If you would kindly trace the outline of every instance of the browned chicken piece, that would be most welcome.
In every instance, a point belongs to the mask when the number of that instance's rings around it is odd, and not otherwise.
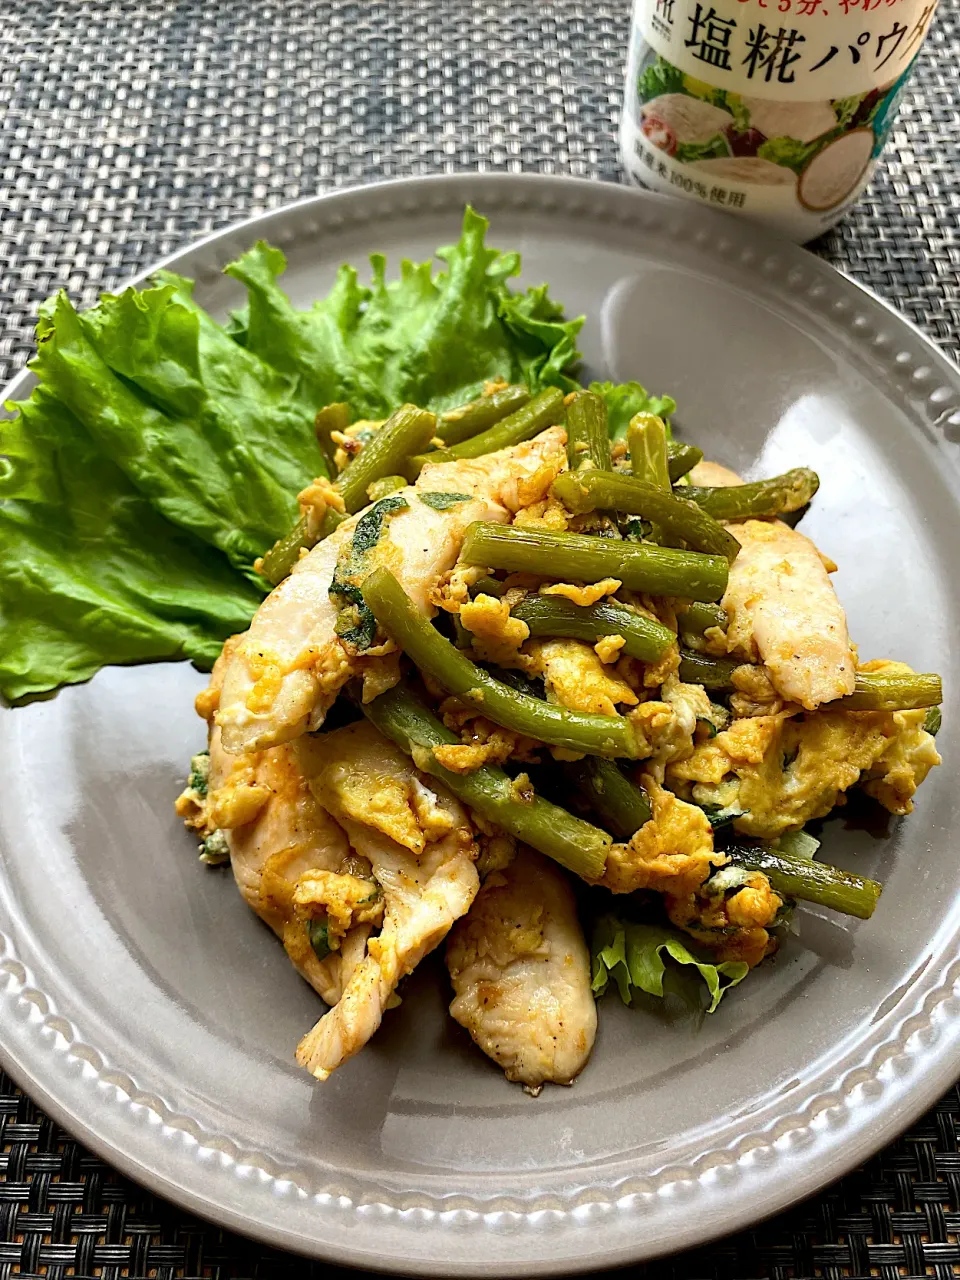
[[[280,937],[295,967],[328,1004],[339,1000],[343,983],[362,956],[371,923],[365,921],[346,933],[337,949],[320,961],[311,944],[307,924],[308,916],[296,903],[298,887],[318,872],[337,873],[353,868],[356,861],[344,831],[316,801],[300,769],[294,748],[285,745],[239,757],[223,751],[220,732],[210,719],[210,760],[206,798],[184,794],[178,802],[178,811],[201,836],[209,837],[216,832],[225,845],[236,882],[245,901]],[[220,688],[224,666],[232,641],[228,643],[214,670],[210,687],[198,700],[198,709],[211,716]]]
[[[296,1054],[299,1062],[321,1081],[368,1043],[394,999],[398,982],[444,939],[454,922],[468,910],[480,885],[475,865],[478,849],[468,814],[450,794],[416,770],[410,760],[365,721],[316,737],[305,737],[298,745],[298,755],[315,797],[345,831],[355,854],[366,859],[383,901],[382,930],[367,940],[366,953],[345,984],[340,1000],[303,1039]]]
[[[741,549],[730,569],[728,584],[722,603],[730,618],[727,639],[728,651],[747,660],[765,664],[774,687],[783,699],[810,710],[854,691],[856,658],[850,642],[845,613],[834,591],[824,559],[812,541],[780,520],[745,520],[730,523]],[[702,461],[690,473],[692,484],[721,487],[744,483],[737,474],[715,463]]]
[[[597,1016],[591,985],[590,961],[570,886],[558,868],[528,848],[521,848],[509,865],[488,875],[469,913],[455,925],[448,941],[446,958],[455,994],[449,1010],[482,1050],[503,1068],[508,1080],[520,1082],[534,1092],[547,1082],[570,1084],[588,1060],[596,1036]]]

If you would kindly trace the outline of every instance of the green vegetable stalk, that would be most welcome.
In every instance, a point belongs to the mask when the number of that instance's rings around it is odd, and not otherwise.
[[[732,674],[742,663],[732,659],[706,656],[691,650],[681,649],[679,675],[682,682],[693,684],[700,684],[706,689],[716,692],[728,692],[733,689]]]
[[[673,441],[669,441],[667,445],[668,459],[668,469],[670,480],[674,484],[689,472],[703,459],[703,451],[694,446]]]
[[[724,851],[732,863],[748,870],[761,872],[766,875],[773,888],[781,897],[808,901],[862,919],[871,918],[882,891],[882,885],[831,865],[779,851],[772,846],[743,844],[727,847]]]
[[[402,468],[409,455],[425,447],[434,434],[436,415],[411,405],[403,405],[393,413],[363,449],[348,465],[334,483],[344,502],[347,514],[354,514],[368,503],[370,486],[384,477],[392,475]],[[269,583],[276,585],[288,575],[296,562],[302,549],[311,547],[331,533],[346,518],[328,507],[317,538],[311,535],[306,517],[301,518],[291,531],[278,541],[264,556],[261,572]]]
[[[642,544],[611,541],[580,534],[551,532],[522,526],[502,526],[477,521],[468,528],[460,557],[467,564],[513,572],[528,572],[557,580],[596,582],[612,576],[633,590],[704,601],[715,601],[723,595],[727,583],[728,563],[724,557]]]
[[[411,480],[418,476],[424,465],[467,459],[476,459],[490,453],[522,443],[547,428],[564,420],[563,394],[558,388],[548,388],[537,395],[525,405],[486,430],[465,440],[450,448],[437,449],[430,454],[413,452],[406,462],[405,472]]]
[[[639,516],[653,522],[670,540],[681,540],[693,550],[724,557],[732,563],[741,548],[739,542],[706,511],[694,503],[675,495],[670,489],[640,479],[609,471],[589,470],[575,473],[568,471],[558,476],[552,487],[552,494],[570,510],[577,513],[603,508]],[[664,475],[666,479],[666,459],[664,454]]]
[[[893,711],[931,708],[943,702],[942,682],[940,676],[932,673],[879,672],[857,672],[855,679],[855,692],[830,705],[845,710],[866,710]]]
[[[502,769],[488,765],[465,775],[451,772],[438,763],[433,753],[435,747],[459,743],[459,739],[431,714],[403,683],[361,707],[365,715],[386,736],[412,756],[417,767],[435,777],[471,809],[512,836],[549,857],[590,882],[602,877],[611,840],[608,834],[551,803],[530,789],[519,787]]]
[[[364,601],[384,630],[424,674],[439,682],[445,689],[473,705],[489,720],[534,739],[575,751],[612,756],[637,756],[640,750],[631,722],[625,717],[576,712],[515,691],[490,675],[447,641],[418,610],[395,577],[386,568],[377,568],[368,575],[362,585]]]
[[[652,815],[649,802],[644,791],[625,777],[618,765],[614,761],[586,756],[583,760],[562,765],[564,774],[584,800],[597,814],[616,840],[629,841],[636,832],[649,821]]]
[[[487,395],[483,395],[467,403],[445,411],[438,418],[436,433],[448,448],[456,445],[488,429],[529,402],[531,395],[527,387],[518,385],[507,385]]]
[[[528,626],[531,635],[580,639],[592,644],[606,636],[620,635],[627,641],[620,652],[648,663],[656,662],[676,639],[674,633],[662,624],[614,601],[607,601],[589,606],[579,606],[564,597],[530,594],[511,609],[512,616],[521,620]],[[482,585],[478,582],[475,587],[479,594]]]
[[[634,477],[658,489],[669,491],[671,487],[667,435],[663,420],[653,414],[643,413],[635,416],[628,427],[627,440],[632,472]]]
[[[775,516],[800,510],[810,502],[819,488],[819,476],[809,468],[796,468],[780,476],[747,484],[722,487],[710,487],[686,486],[683,491],[686,499],[695,503],[717,520],[734,520],[746,518]]]
[[[327,465],[328,475],[331,479],[337,475],[336,456],[337,446],[332,439],[333,431],[343,433],[350,424],[350,406],[344,402],[337,402],[320,409],[316,416],[314,426],[315,434]]]
[[[707,630],[716,627],[726,631],[729,621],[727,613],[720,605],[700,602],[693,602],[677,612],[679,630],[682,635],[702,636]]]
[[[883,888],[880,884],[826,864],[766,845],[736,844],[722,850],[731,863],[747,870],[763,872],[781,898],[809,901],[858,918],[870,918]],[[565,772],[577,790],[616,838],[626,840],[649,819],[651,810],[645,792],[626,778],[617,765],[610,760],[585,760],[564,766]]]
[[[608,471],[611,466],[611,457],[606,405],[601,397],[591,392],[576,392],[567,405],[566,413],[568,465],[571,471],[579,471],[586,466]]]

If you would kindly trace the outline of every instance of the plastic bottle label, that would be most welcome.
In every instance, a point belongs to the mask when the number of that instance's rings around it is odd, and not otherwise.
[[[934,14],[934,0],[656,0],[636,0],[622,133],[625,168],[634,181],[695,198],[720,208],[749,214],[771,223],[795,239],[808,240],[835,222],[866,187],[895,117],[905,81]]]

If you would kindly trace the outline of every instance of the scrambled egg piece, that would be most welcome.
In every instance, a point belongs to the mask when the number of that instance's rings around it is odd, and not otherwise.
[[[574,710],[609,715],[617,715],[617,704],[635,706],[638,702],[637,695],[623,679],[606,668],[591,645],[583,641],[562,638],[531,641],[527,648],[531,659],[531,674],[543,676],[548,700]]]
[[[339,752],[337,759],[326,759],[323,769],[311,774],[311,787],[325,809],[379,832],[415,854],[422,853],[427,844],[441,839],[454,828],[456,817],[451,808],[419,780],[412,768],[397,769],[391,755],[385,752],[382,737],[366,722],[359,722],[337,731]]]
[[[297,881],[293,895],[293,902],[297,915],[305,919],[326,919],[328,944],[331,950],[338,950],[349,931],[357,925],[379,926],[382,921],[384,909],[384,896],[375,880],[348,873],[323,870],[314,870],[306,873]]]
[[[473,600],[461,605],[459,615],[462,626],[474,635],[473,647],[481,661],[489,661],[502,666],[525,665],[518,662],[518,651],[530,633],[526,623],[511,616],[509,602],[481,593]]]
[[[556,498],[548,497],[529,505],[517,512],[513,523],[519,526],[538,527],[553,531],[565,532],[569,525],[568,512]]]
[[[464,741],[460,744],[441,745],[433,749],[433,754],[438,763],[453,772],[461,774],[472,772],[487,764],[501,765],[511,758],[535,763],[537,759],[531,752],[540,744],[515,732],[496,725],[466,708],[458,707],[444,714],[444,723],[460,732]]]
[[[622,585],[620,580],[610,577],[591,584],[577,584],[560,582],[540,587],[540,594],[562,596],[583,607],[588,607],[619,590]]]
[[[678,730],[685,740],[684,747],[689,743],[690,751],[698,720],[711,720],[713,714],[708,695],[701,685],[682,682],[676,675],[671,674],[663,681],[660,692],[660,697],[672,710],[676,718]],[[689,750],[677,751],[677,756],[690,754]]]
[[[458,613],[463,605],[470,602],[470,588],[481,578],[485,576],[487,571],[483,567],[458,565],[442,574],[428,592],[428,598],[431,604],[447,612]]]
[[[387,652],[376,652],[370,649],[356,661],[362,676],[362,702],[366,704],[371,702],[382,693],[394,687],[401,679],[401,652],[391,642],[390,646],[381,646]]]
[[[225,769],[219,770],[212,780],[208,761],[202,787],[198,788],[192,773],[191,784],[176,801],[175,810],[190,829],[208,834],[216,830],[232,830],[254,822],[273,793],[259,775],[262,753],[257,752],[246,756],[229,757]],[[208,784],[211,780],[216,784],[208,789]]]
[[[327,477],[317,477],[296,496],[301,515],[306,518],[308,534],[314,539],[318,537],[328,508],[340,514],[345,514],[344,498]]]
[[[332,442],[338,446],[333,459],[338,471],[343,470],[353,458],[357,456],[383,424],[383,420],[359,420],[346,428],[344,432],[334,431],[330,433]]]
[[[603,876],[597,883],[615,893],[630,893],[643,888],[679,898],[694,895],[716,866],[727,862],[725,855],[714,851],[712,827],[702,810],[680,799],[647,774],[641,781],[651,803],[652,817],[626,843],[611,845]]]
[[[663,893],[670,921],[716,952],[719,959],[741,959],[754,966],[776,945],[768,931],[783,903],[762,873],[747,872],[729,865],[725,854],[714,850],[712,828],[703,811],[662,788],[653,776],[645,773],[642,783],[651,803],[652,817],[626,844],[614,844],[609,851],[604,874],[598,883],[615,893],[628,893],[643,889]]]
[[[923,728],[927,713],[923,709],[892,713],[892,717],[897,729],[895,737],[890,741],[882,754],[861,779],[862,789],[875,798],[890,812],[897,815],[908,815],[913,809],[912,797],[931,769],[942,763],[933,736]]]
[[[910,797],[939,757],[922,728],[923,712],[861,712],[823,709],[815,713],[794,717],[788,712],[738,719],[713,739],[699,744],[691,757],[668,766],[669,783],[701,803],[731,802],[731,783],[736,782],[736,801],[745,812],[733,825],[742,834],[771,839],[786,831],[800,829],[807,821],[826,816],[842,799],[843,795],[865,772],[873,794],[893,812],[909,812]]]
[[[549,506],[548,497],[552,485],[557,476],[566,466],[565,452],[555,451],[544,456],[540,464],[534,471],[517,474],[514,486],[509,490],[505,499],[506,504],[518,517],[522,511],[538,506],[542,503]]]
[[[620,653],[626,642],[622,635],[615,634],[602,637],[593,647],[601,661],[606,665],[612,665],[618,661]]]
[[[667,898],[667,913],[672,922],[715,953],[719,961],[741,960],[752,968],[776,948],[776,940],[768,931],[783,904],[764,874],[726,865],[708,879],[695,895]]]

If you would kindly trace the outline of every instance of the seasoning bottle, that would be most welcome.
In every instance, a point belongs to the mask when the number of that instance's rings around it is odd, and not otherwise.
[[[895,118],[902,92],[934,14],[936,0],[635,0],[620,140],[627,180],[760,220],[800,243],[810,240],[834,225],[856,201],[868,183]]]

